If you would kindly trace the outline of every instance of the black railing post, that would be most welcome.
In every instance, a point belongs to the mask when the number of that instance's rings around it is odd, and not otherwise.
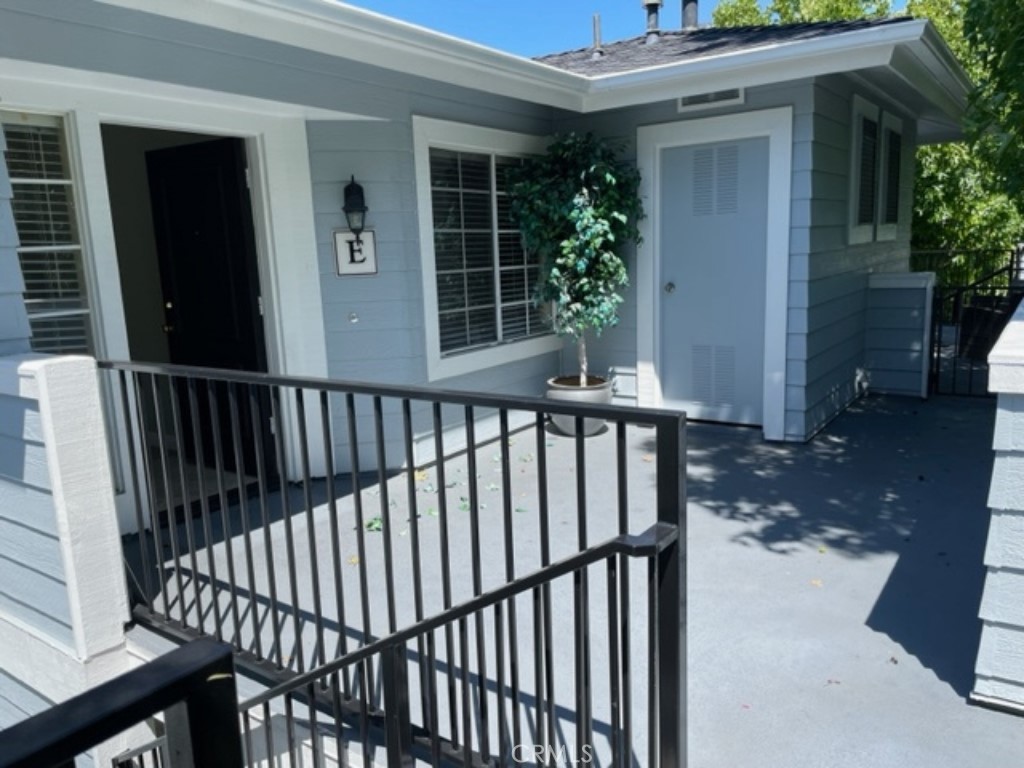
[[[655,582],[649,586],[656,591],[656,658],[652,659],[652,685],[657,685],[657,729],[658,765],[662,768],[684,768],[687,764],[687,687],[686,660],[687,638],[686,525],[686,449],[685,414],[658,422],[657,431],[657,507],[658,522],[678,527],[678,538],[656,555]]]
[[[387,760],[387,768],[411,768],[414,763],[412,753],[412,737],[408,680],[408,665],[404,642],[390,645],[381,651],[381,668],[383,687]]]
[[[243,765],[238,709],[238,702],[232,654],[221,657],[216,666],[208,669],[204,683],[181,702],[167,709],[165,715],[168,753],[171,765],[177,768],[220,768]]]

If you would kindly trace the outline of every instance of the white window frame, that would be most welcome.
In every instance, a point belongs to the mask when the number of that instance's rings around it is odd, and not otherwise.
[[[849,204],[849,241],[850,245],[868,243],[875,241],[879,207],[878,191],[879,189],[878,176],[880,165],[877,158],[881,153],[881,146],[876,154],[876,196],[872,222],[861,224],[858,220],[861,174],[862,122],[863,118],[871,119],[878,124],[880,137],[882,133],[881,113],[879,107],[858,96],[854,96],[853,101],[851,134]]]
[[[518,155],[538,154],[544,150],[549,140],[545,137],[494,129],[418,116],[413,116],[415,168],[420,245],[428,381],[450,378],[560,350],[563,343],[553,334],[497,343],[487,347],[445,356],[441,355],[430,172],[430,152],[432,148],[471,153]]]
[[[903,160],[907,149],[903,143],[903,125],[901,119],[885,111],[880,121],[879,182],[876,219],[877,224],[876,241],[891,241],[896,239],[902,215],[900,195],[902,190],[896,189],[897,201],[897,218],[896,222],[886,223],[885,218],[886,203],[889,190],[888,186],[889,154],[888,132],[893,132],[901,137],[901,166],[899,170],[899,184],[902,189],[904,183]]]
[[[30,342],[32,349],[37,352],[34,320],[57,319],[67,317],[84,317],[89,337],[89,349],[82,354],[96,355],[97,350],[102,343],[95,310],[95,283],[90,265],[92,258],[88,248],[87,225],[83,217],[83,193],[76,147],[68,115],[55,111],[36,109],[31,110],[0,108],[0,124],[53,127],[59,131],[64,147],[67,179],[58,182],[46,180],[9,179],[15,193],[19,184],[52,183],[68,187],[70,193],[77,242],[71,244],[51,246],[32,246],[18,245],[19,267],[23,252],[76,251],[78,255],[81,274],[81,290],[84,306],[79,309],[52,310],[37,312],[30,311],[26,300],[26,310],[33,336]],[[0,154],[0,163],[5,159]]]

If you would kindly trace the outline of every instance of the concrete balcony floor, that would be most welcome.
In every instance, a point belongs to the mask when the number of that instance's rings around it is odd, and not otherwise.
[[[1024,720],[968,704],[980,628],[977,615],[984,579],[983,553],[988,522],[987,499],[995,400],[963,398],[912,399],[869,397],[856,404],[807,444],[766,444],[756,430],[693,423],[688,430],[688,643],[689,765],[698,768],[738,767],[987,768],[1024,764]],[[631,517],[639,530],[649,524],[653,489],[652,432],[629,430]],[[333,650],[341,632],[354,640],[384,633],[382,584],[374,583],[375,622],[369,633],[331,622],[327,542],[317,541],[329,644]],[[587,467],[597,499],[614,499],[613,439],[608,435],[587,440]],[[573,440],[550,438],[550,477],[573,458]],[[420,505],[420,540],[426,549],[436,546],[429,506]],[[518,497],[531,498],[530,463],[514,463]],[[592,542],[615,532],[592,502]],[[537,531],[517,539],[517,553],[529,559]],[[409,584],[408,558],[397,558],[395,584]],[[379,568],[379,534],[366,553],[367,567]],[[255,594],[266,595],[263,565],[256,561]],[[308,540],[302,512],[294,517],[296,542]],[[572,505],[555,494],[551,504],[571,521]],[[487,569],[485,582],[502,582],[498,557]],[[407,624],[408,590],[398,603],[399,627]],[[396,526],[394,541],[408,548],[408,526]],[[469,577],[465,560],[453,577],[464,590]],[[469,525],[458,525],[452,551],[459,551]],[[531,437],[519,437],[518,460],[528,457]],[[481,449],[481,473],[493,472],[487,461],[495,449]],[[340,552],[348,572],[354,568],[349,542]],[[390,495],[404,508],[401,476]],[[484,530],[484,552],[500,552],[499,538],[490,543]],[[308,647],[313,629],[307,618],[299,630]],[[272,525],[275,548],[283,541],[280,520]],[[432,560],[425,579],[428,605],[437,598],[430,591]],[[533,628],[526,619],[520,628],[525,648]],[[338,499],[342,517],[351,513],[351,498]],[[600,638],[607,622],[595,615],[594,636]],[[647,670],[637,669],[636,685],[644,685]],[[278,641],[294,651],[294,634]],[[281,583],[277,600],[287,600],[288,589]],[[493,510],[499,497],[482,492]],[[641,748],[633,764],[646,765]],[[266,632],[270,624],[263,616],[258,623]],[[298,579],[307,578],[301,561]],[[320,504],[313,518],[326,514]]]

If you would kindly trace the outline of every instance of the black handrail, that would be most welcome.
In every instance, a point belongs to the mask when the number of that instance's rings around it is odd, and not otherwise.
[[[595,419],[619,420],[640,424],[655,424],[659,421],[674,422],[680,418],[679,412],[666,410],[602,404],[576,404],[566,401],[527,396],[497,395],[412,385],[394,385],[312,377],[294,377],[257,372],[162,364],[107,360],[97,360],[97,367],[101,369],[151,375],[205,379],[219,382],[314,390],[374,397],[417,400],[426,402],[505,410],[519,410],[537,413],[549,413]]]
[[[657,523],[641,534],[617,536],[577,554],[570,556],[435,615],[350,652],[343,657],[303,673],[240,704],[239,709],[244,712],[271,700],[302,689],[348,667],[352,666],[391,647],[402,644],[541,586],[561,577],[619,554],[633,558],[654,557],[678,539],[678,527],[665,523]]]
[[[232,647],[209,639],[199,639],[136,669],[0,732],[0,768],[72,768],[76,756],[117,735],[155,713],[166,711],[168,740],[175,768],[229,768],[243,764],[237,709]]]

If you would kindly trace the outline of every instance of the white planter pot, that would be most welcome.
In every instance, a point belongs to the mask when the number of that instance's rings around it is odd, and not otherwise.
[[[612,402],[612,382],[601,377],[588,376],[588,385],[584,387],[579,386],[579,376],[569,376],[555,377],[548,380],[547,398],[577,403],[608,404]],[[569,416],[552,414],[551,419],[555,427],[564,434],[571,436],[576,435],[576,418]],[[583,435],[588,436],[595,434],[603,428],[605,423],[603,419],[586,418],[583,423]]]

